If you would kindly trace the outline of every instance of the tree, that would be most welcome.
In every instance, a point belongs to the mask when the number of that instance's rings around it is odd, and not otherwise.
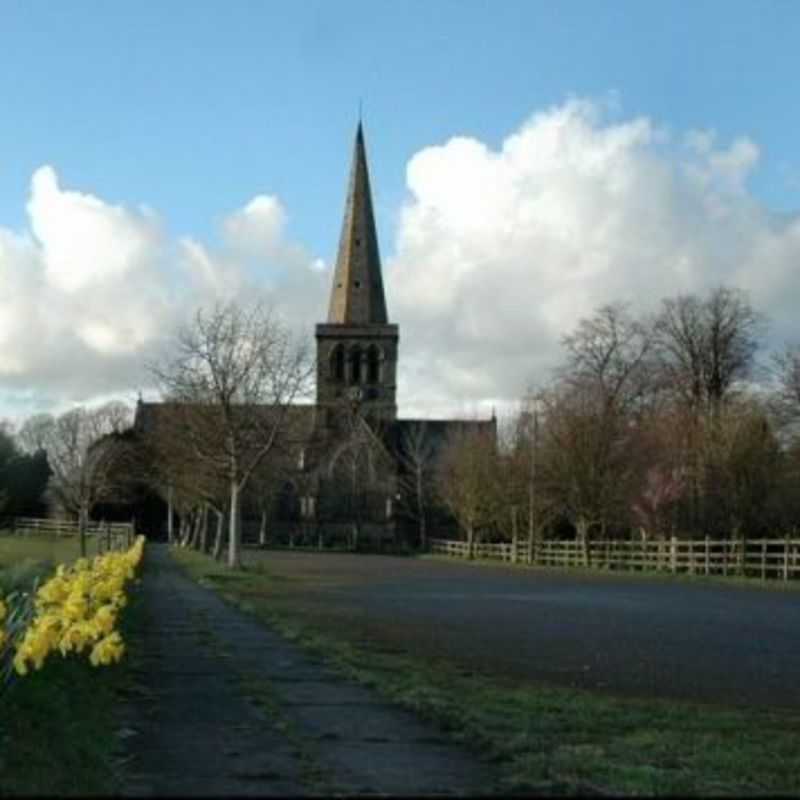
[[[507,431],[502,485],[507,506],[511,515],[512,538],[517,538],[520,519],[526,519],[528,547],[532,555],[535,543],[541,539],[546,526],[550,524],[558,511],[553,495],[542,482],[541,468],[542,460],[542,437],[540,433],[540,416],[541,393],[531,392],[518,412],[510,421]]]
[[[469,558],[473,557],[476,537],[496,524],[502,511],[501,493],[499,489],[500,471],[495,437],[486,431],[465,430],[450,434],[438,461],[436,483],[439,497],[452,514],[466,536]]]
[[[567,362],[560,375],[565,383],[587,387],[598,396],[606,406],[615,408],[624,413],[632,411],[653,395],[656,388],[656,376],[654,357],[654,335],[652,326],[632,317],[626,305],[618,303],[601,306],[591,317],[581,319],[575,331],[562,340],[567,353]]]
[[[428,432],[426,423],[422,421],[405,426],[398,447],[397,456],[400,468],[398,485],[400,501],[406,514],[417,522],[419,534],[419,547],[424,550],[427,545],[427,521],[433,475],[434,444]]]
[[[130,469],[135,460],[134,449],[124,433],[130,424],[131,412],[125,404],[112,402],[93,409],[77,407],[56,417],[49,415],[37,415],[23,424],[19,437],[26,445],[44,449],[52,473],[47,491],[58,508],[78,518],[81,554],[86,555],[85,533],[90,513],[97,503],[118,498],[126,491],[130,478]]]
[[[674,505],[683,495],[685,488],[685,479],[681,472],[676,469],[668,470],[654,464],[647,470],[643,486],[631,509],[635,518],[639,525],[644,538],[654,534],[662,539],[668,526],[669,513]]]
[[[685,403],[695,411],[708,410],[715,414],[737,384],[750,378],[754,370],[755,356],[766,325],[765,317],[751,306],[746,294],[740,290],[722,286],[712,290],[704,299],[694,295],[682,295],[664,300],[655,324],[655,329],[661,365],[667,383]]]
[[[634,483],[642,472],[639,460],[638,429],[617,407],[608,405],[602,393],[592,386],[559,383],[541,395],[542,419],[542,456],[539,472],[541,484],[560,513],[572,524],[588,558],[588,540],[592,529],[598,527],[604,532],[611,526],[625,522]]]
[[[167,399],[177,403],[182,417],[182,427],[195,459],[205,465],[210,472],[224,476],[228,489],[229,534],[227,563],[232,568],[239,565],[241,544],[241,496],[254,472],[276,447],[280,434],[285,429],[288,410],[295,399],[307,390],[311,367],[306,347],[295,342],[284,324],[268,309],[258,303],[242,305],[230,302],[217,304],[209,310],[199,310],[191,324],[182,328],[173,342],[172,351],[161,364],[151,366],[151,371],[160,384]]]
[[[217,530],[213,551],[216,557],[221,553],[223,534],[223,520],[227,506],[228,493],[227,476],[217,463],[209,459],[198,459],[193,444],[192,433],[196,435],[204,420],[202,410],[192,404],[162,403],[151,410],[158,412],[148,414],[147,423],[140,432],[142,457],[152,466],[145,480],[146,485],[161,496],[168,508],[168,537],[171,544],[175,538],[173,512],[188,516],[202,515],[201,535],[192,540],[204,552],[207,544],[208,509],[213,510],[217,518]]]
[[[709,453],[710,438],[716,435],[714,427],[725,406],[736,394],[736,390],[753,376],[755,369],[755,355],[760,345],[766,323],[765,317],[751,306],[746,294],[742,290],[721,286],[712,290],[704,297],[691,294],[665,299],[655,322],[656,341],[663,384],[671,396],[676,413],[685,413],[684,425],[679,435],[683,451],[682,469],[688,483],[686,496],[689,527],[700,530],[708,524],[712,498],[703,492],[708,486],[709,467],[702,459]]]
[[[0,514],[6,514],[10,499],[9,487],[11,468],[17,456],[17,451],[13,437],[5,425],[0,424]]]
[[[365,522],[387,517],[384,503],[387,497],[393,497],[395,492],[391,461],[382,440],[380,425],[377,421],[370,422],[365,415],[365,410],[360,401],[344,398],[333,409],[338,431],[338,441],[326,471],[325,507],[323,514],[350,520],[351,548],[358,549]]]
[[[787,344],[782,351],[772,355],[772,373],[776,383],[773,401],[773,406],[781,423],[793,425],[800,421],[800,345],[791,345]]]
[[[746,398],[727,404],[713,423],[708,425],[703,440],[705,449],[703,460],[705,466],[703,490],[708,504],[705,521],[707,530],[730,530],[733,536],[766,533],[771,527],[771,501],[779,486],[782,458],[778,442],[765,411],[756,400]]]

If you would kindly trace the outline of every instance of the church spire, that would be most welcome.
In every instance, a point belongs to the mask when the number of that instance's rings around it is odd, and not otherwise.
[[[327,320],[329,324],[369,325],[374,324],[386,325],[388,321],[382,279],[380,258],[374,218],[362,125],[359,119],[355,141],[354,152],[343,222]]]

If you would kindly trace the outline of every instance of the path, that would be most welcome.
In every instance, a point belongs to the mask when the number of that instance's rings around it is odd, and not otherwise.
[[[452,746],[441,733],[361,687],[342,678],[180,573],[164,546],[150,545],[146,551],[147,567],[142,587],[145,623],[128,648],[136,681],[123,710],[130,760],[125,794],[143,795],[292,796],[314,794],[482,794],[492,790],[494,775],[474,756]]]

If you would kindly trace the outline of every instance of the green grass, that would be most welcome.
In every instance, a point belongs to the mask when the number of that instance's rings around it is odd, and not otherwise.
[[[28,587],[36,575],[42,576],[53,570],[58,563],[69,563],[79,557],[79,543],[76,537],[58,537],[47,535],[30,534],[26,536],[0,535],[0,593],[7,593],[15,589]]]
[[[530,571],[536,571],[542,574],[563,574],[572,577],[578,576],[586,578],[602,576],[612,576],[616,580],[676,582],[698,585],[713,585],[776,591],[800,592],[800,579],[785,580],[776,578],[763,579],[753,576],[709,574],[682,572],[673,573],[664,570],[646,569],[636,570],[587,567],[579,565],[569,566],[543,566],[484,558],[466,559],[435,553],[426,553],[416,557],[422,560],[429,560],[481,567]]]
[[[117,764],[119,757],[114,721],[118,690],[125,680],[123,666],[92,668],[86,658],[52,656],[41,670],[16,681],[0,698],[0,728],[2,735],[0,746],[0,796],[107,795],[118,791]]]
[[[58,653],[50,655],[41,670],[32,672],[0,690],[0,796],[70,796],[107,795],[120,792],[121,754],[117,719],[121,693],[131,682],[126,658],[117,666],[95,668],[90,665],[87,655],[62,657]],[[77,540],[49,540],[32,537],[0,537],[0,593],[7,586],[18,588],[36,575],[45,576],[58,563],[75,559],[78,554]],[[139,615],[136,593],[132,591],[120,624],[123,639]]]
[[[390,629],[367,629],[355,617],[335,618],[324,606],[304,600],[305,579],[278,579],[270,574],[268,565],[233,572],[197,553],[176,549],[174,555],[193,577],[218,590],[225,598],[274,627],[301,646],[330,660],[338,669],[437,724],[457,741],[496,762],[502,772],[505,790],[560,795],[596,793],[706,796],[711,795],[800,794],[800,715],[665,701],[621,698],[597,693],[556,688],[480,674],[469,664],[446,661],[424,651],[424,640],[413,654],[395,644]]]

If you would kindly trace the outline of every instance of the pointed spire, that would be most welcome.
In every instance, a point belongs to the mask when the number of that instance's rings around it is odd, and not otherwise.
[[[372,202],[362,125],[359,119],[356,137],[343,223],[330,301],[328,323],[361,325],[376,324],[387,324],[387,314],[382,279],[380,258]]]

